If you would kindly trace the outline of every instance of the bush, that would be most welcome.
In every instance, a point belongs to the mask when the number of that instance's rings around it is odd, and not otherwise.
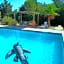
[[[16,21],[10,17],[6,16],[2,19],[2,22],[0,22],[4,25],[16,25]]]

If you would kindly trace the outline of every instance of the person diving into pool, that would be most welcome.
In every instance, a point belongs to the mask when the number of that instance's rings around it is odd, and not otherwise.
[[[20,59],[21,64],[28,64],[27,58],[28,57],[24,55],[24,52],[28,53],[32,53],[26,49],[22,48],[21,45],[19,45],[18,41],[17,44],[14,45],[12,50],[7,53],[5,57],[5,59],[6,59],[11,56],[11,55],[16,54],[15,58],[14,59],[15,62],[18,62],[18,59]]]

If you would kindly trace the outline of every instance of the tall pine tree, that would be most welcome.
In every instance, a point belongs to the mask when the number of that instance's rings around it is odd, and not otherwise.
[[[0,10],[3,18],[6,14],[7,16],[12,10],[12,5],[11,7],[10,2],[9,4],[7,0],[5,0],[3,1],[5,2],[0,4]]]

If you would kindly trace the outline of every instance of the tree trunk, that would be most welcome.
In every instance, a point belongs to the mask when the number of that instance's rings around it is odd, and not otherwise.
[[[22,12],[21,14],[21,24],[22,22]]]
[[[35,14],[33,14],[33,21],[35,21]]]
[[[37,23],[39,26],[39,13],[37,16]]]
[[[48,16],[48,27],[50,27],[50,16]]]

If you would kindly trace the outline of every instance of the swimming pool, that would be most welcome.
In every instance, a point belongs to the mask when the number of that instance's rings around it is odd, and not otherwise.
[[[14,44],[16,44],[18,41],[22,46],[22,47],[27,49],[31,51],[31,53],[30,54],[26,53],[24,54],[28,56],[28,59],[27,59],[29,63],[30,64],[63,64],[63,39],[61,34],[57,34],[56,32],[56,34],[52,33],[44,32],[31,31],[25,30],[16,30],[10,29],[0,28],[0,64],[21,64],[19,60],[19,62],[14,62],[13,60],[15,56],[16,55],[13,55],[6,60],[5,61],[5,57],[6,53],[12,49]]]

